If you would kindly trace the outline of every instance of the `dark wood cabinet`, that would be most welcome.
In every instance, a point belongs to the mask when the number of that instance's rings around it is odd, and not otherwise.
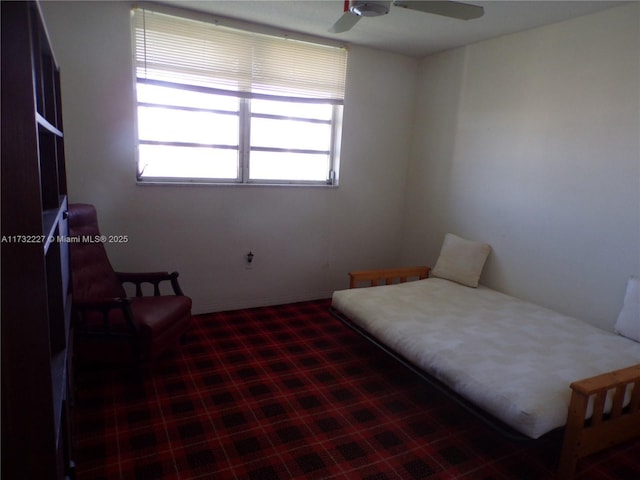
[[[70,341],[71,300],[70,296],[66,213],[67,197],[59,73],[38,3],[3,1],[1,5],[1,246],[2,438],[2,479],[59,479],[74,476],[69,423]]]

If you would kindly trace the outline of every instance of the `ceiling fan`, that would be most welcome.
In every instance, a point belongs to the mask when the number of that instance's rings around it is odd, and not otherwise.
[[[345,0],[344,5],[344,13],[333,26],[329,31],[333,33],[341,33],[350,30],[359,21],[361,17],[374,17],[388,14],[390,10],[391,5],[421,12],[440,15],[458,19],[467,20],[481,17],[484,13],[483,7],[454,1],[429,1],[407,0],[382,1],[370,0]]]

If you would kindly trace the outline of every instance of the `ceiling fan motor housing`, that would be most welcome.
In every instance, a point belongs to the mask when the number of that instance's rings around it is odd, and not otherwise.
[[[389,14],[389,2],[375,2],[377,1],[359,2],[357,1],[351,4],[350,11],[358,16],[373,17]]]
[[[455,1],[399,0],[344,0],[344,13],[333,26],[329,31],[333,33],[340,33],[348,31],[355,26],[362,17],[376,17],[388,14],[392,5],[413,11],[439,15],[456,19],[469,20],[482,17],[484,13],[484,7]]]

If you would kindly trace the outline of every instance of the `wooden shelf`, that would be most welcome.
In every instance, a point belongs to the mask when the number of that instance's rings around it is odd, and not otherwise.
[[[64,234],[55,231],[63,219],[60,217],[64,216],[67,206],[67,201],[66,196],[59,196],[58,205],[56,208],[52,208],[42,211],[42,226],[44,251],[45,255],[48,251],[50,244],[59,240],[58,236],[64,236]]]
[[[52,356],[51,363],[51,372],[53,388],[53,407],[55,431],[55,438],[60,438],[60,429],[62,421],[62,410],[64,402],[67,397],[67,368],[68,362],[66,349],[60,351]]]
[[[59,137],[63,137],[63,132],[56,127],[43,117],[40,113],[36,112],[36,120],[39,126],[45,129],[49,132]]]
[[[2,189],[1,213],[2,237],[16,240],[2,243],[1,275],[2,301],[2,391],[2,478],[64,479],[73,477],[73,459],[68,396],[72,375],[69,366],[72,356],[70,279],[68,244],[58,240],[67,235],[67,191],[59,72],[37,1],[1,2],[1,121]]]

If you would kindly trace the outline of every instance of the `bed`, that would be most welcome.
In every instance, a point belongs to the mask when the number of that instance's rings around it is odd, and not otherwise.
[[[640,436],[640,343],[612,332],[605,331],[582,321],[473,283],[469,285],[448,279],[446,274],[430,278],[427,266],[403,269],[351,272],[350,289],[333,292],[332,304],[333,312],[355,329],[416,370],[421,372],[467,403],[527,438],[535,439],[561,427],[566,427],[559,471],[560,478],[571,478],[579,458],[611,445]],[[370,287],[356,288],[364,282],[370,282]]]

